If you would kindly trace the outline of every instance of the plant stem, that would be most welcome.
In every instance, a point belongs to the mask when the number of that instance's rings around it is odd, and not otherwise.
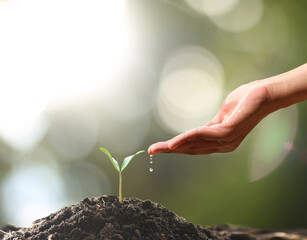
[[[119,175],[119,201],[122,202],[122,175],[120,170]]]

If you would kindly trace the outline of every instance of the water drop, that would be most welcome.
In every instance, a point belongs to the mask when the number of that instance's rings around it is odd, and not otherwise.
[[[152,166],[153,162],[153,155],[150,155],[150,160],[149,162]],[[150,170],[148,171],[153,172],[153,168],[152,167],[148,169]]]

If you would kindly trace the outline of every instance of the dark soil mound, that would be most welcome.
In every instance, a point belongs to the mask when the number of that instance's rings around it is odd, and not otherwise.
[[[144,201],[134,198],[125,198],[121,204],[117,197],[109,196],[103,196],[98,198],[85,199],[77,205],[68,206],[57,212],[34,222],[32,228],[17,228],[9,225],[4,230],[10,234],[6,234],[0,230],[0,239],[5,240],[22,240],[26,239],[33,240],[137,240],[222,240],[307,240],[307,230],[278,231],[259,229],[237,227],[224,225],[207,228],[189,223],[172,212],[160,205],[149,200]]]
[[[103,196],[98,198],[87,198],[78,204],[66,207],[59,211],[45,218],[40,219],[34,222],[32,228],[22,228],[17,231],[11,231],[11,236],[5,235],[4,239],[12,239],[49,240],[61,240],[65,239],[74,240],[132,240],[136,239],[149,240],[178,240],[227,239],[225,238],[220,238],[211,231],[199,226],[195,226],[174,214],[159,204],[148,201],[144,201],[134,198],[130,198],[124,199],[122,203],[119,202],[117,197],[109,196]]]

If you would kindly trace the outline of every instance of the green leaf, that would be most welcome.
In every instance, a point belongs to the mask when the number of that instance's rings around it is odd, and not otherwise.
[[[119,172],[120,172],[119,164],[118,163],[111,155],[107,150],[101,147],[100,150],[106,154],[112,163],[115,169]]]
[[[121,172],[125,169],[132,159],[137,155],[143,152],[146,152],[143,150],[138,152],[133,155],[126,157],[122,163],[121,168]]]

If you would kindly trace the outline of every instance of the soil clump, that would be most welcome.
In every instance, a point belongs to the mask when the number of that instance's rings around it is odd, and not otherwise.
[[[223,225],[211,227],[205,227],[193,224],[178,216],[161,205],[148,200],[144,201],[136,198],[124,198],[123,202],[119,202],[118,197],[112,196],[104,196],[93,198],[86,198],[78,204],[66,207],[44,218],[36,220],[30,228],[17,228],[10,225],[2,230],[10,233],[6,234],[0,231],[0,239],[5,240],[111,240],[283,240],[294,239],[307,240],[307,231],[293,232],[277,232],[265,230],[257,230],[250,228],[240,228]]]

